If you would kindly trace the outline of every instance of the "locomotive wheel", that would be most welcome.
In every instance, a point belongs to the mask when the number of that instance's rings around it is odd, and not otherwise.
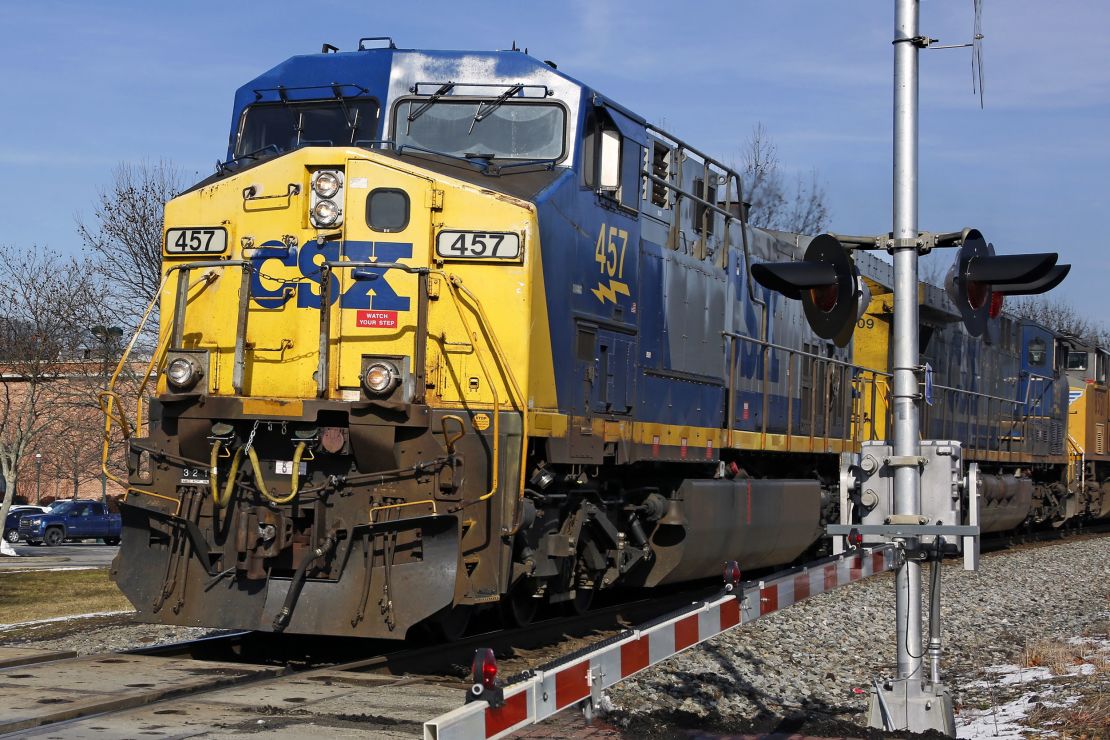
[[[574,615],[582,615],[589,611],[600,583],[603,571],[590,569],[590,561],[596,562],[601,558],[598,548],[589,534],[584,532],[573,572],[570,577],[570,585],[574,587],[575,597],[565,602],[567,611]],[[583,587],[584,583],[590,587]]]
[[[526,581],[522,581],[512,588],[502,599],[501,603],[503,619],[508,627],[524,627],[531,623],[538,609],[540,599],[536,598],[531,584]]]
[[[567,610],[574,615],[582,615],[588,612],[592,604],[596,590],[595,588],[585,588],[579,585],[575,591],[575,596],[566,602]]]
[[[459,640],[465,633],[470,624],[470,620],[474,610],[470,605],[457,605],[447,608],[427,622],[434,638],[444,642],[453,642]]]

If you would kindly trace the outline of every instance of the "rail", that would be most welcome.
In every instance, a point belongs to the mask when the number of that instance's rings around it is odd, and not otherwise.
[[[464,285],[460,277],[441,270],[392,262],[349,261],[327,261],[322,265],[321,282],[322,287],[318,379],[318,396],[327,397],[330,387],[331,310],[330,306],[331,272],[342,269],[369,269],[378,270],[395,269],[418,276],[418,303],[416,333],[413,359],[416,393],[422,402],[425,386],[429,299],[427,281],[432,275],[441,278],[447,287],[458,316],[467,334],[467,343],[474,353],[493,398],[492,440],[489,491],[467,505],[487,501],[498,491],[500,480],[500,422],[501,402],[494,377],[482,348],[479,334],[464,311],[464,304],[468,303],[478,320],[479,327],[487,339],[495,362],[502,373],[510,392],[510,401],[521,416],[520,468],[517,499],[512,519],[513,524],[503,534],[515,535],[523,511],[527,450],[527,405],[510,363],[495,333],[479,298]],[[370,507],[371,523],[375,511],[428,503],[424,500]]]
[[[180,512],[181,500],[176,498],[134,486],[114,473],[109,466],[110,448],[114,425],[118,425],[125,441],[142,428],[144,396],[151,377],[156,377],[170,347],[180,346],[183,336],[185,307],[194,288],[201,285],[201,290],[212,284],[218,276],[215,270],[230,267],[241,267],[243,275],[239,299],[239,321],[237,325],[236,352],[238,376],[240,382],[246,318],[246,308],[249,297],[249,262],[242,260],[205,260],[174,265],[166,270],[153,297],[147,306],[132,337],[121,356],[104,389],[97,394],[98,405],[106,417],[101,452],[101,470],[105,477],[123,488],[127,494],[136,493],[172,502],[176,505],[175,516]],[[171,322],[172,330],[159,341],[147,364],[137,391],[134,424],[128,421],[124,407],[116,388],[119,381],[164,289],[175,272],[179,275]],[[189,272],[201,268],[209,268],[209,272],[193,283],[189,281]]]
[[[106,477],[128,492],[154,497],[175,503],[175,515],[180,512],[180,499],[135,486],[112,471],[109,465],[111,439],[117,426],[126,441],[140,428],[143,415],[143,399],[151,377],[156,377],[170,348],[181,348],[184,338],[187,306],[198,286],[203,290],[218,278],[217,270],[236,267],[241,269],[233,360],[233,388],[238,395],[243,392],[247,322],[249,312],[251,263],[246,260],[200,260],[174,265],[167,269],[135,332],[121,356],[104,390],[98,393],[98,403],[106,418],[101,453],[101,468]],[[321,308],[318,376],[318,397],[325,398],[330,387],[331,313],[331,273],[343,269],[398,269],[418,276],[418,307],[413,359],[414,385],[419,403],[424,398],[428,333],[428,276],[443,278],[494,399],[493,428],[489,490],[471,504],[488,500],[498,491],[500,479],[499,434],[501,403],[495,382],[478,333],[466,315],[464,304],[473,312],[493,354],[493,362],[502,373],[510,390],[510,401],[521,417],[520,466],[517,497],[511,524],[505,534],[513,534],[519,526],[525,484],[528,422],[526,402],[516,377],[478,296],[464,286],[460,277],[442,271],[395,263],[348,261],[326,261],[321,268]],[[159,342],[149,361],[136,395],[135,423],[129,421],[117,389],[117,384],[162,293],[175,272],[178,278],[168,332]],[[375,510],[427,503],[422,501],[371,507],[369,520],[373,522]],[[189,281],[192,270],[210,270],[197,281]],[[217,504],[226,498],[231,491],[218,492],[215,488],[212,493]]]
[[[1065,454],[1065,450],[1056,451],[1051,428],[1052,419],[1040,414],[1046,401],[1045,396],[1054,386],[1055,380],[1046,376],[1030,375],[1024,398],[1007,398],[985,393],[936,384],[932,388],[941,395],[933,406],[923,406],[922,427],[930,436],[940,439],[955,438],[961,427],[966,427],[966,453],[973,456],[985,454],[1019,451],[1035,455]],[[1033,381],[1037,381],[1041,391],[1035,399],[1030,399]],[[1019,441],[1021,446],[1018,451],[1015,446]],[[940,407],[939,417],[934,409]]]
[[[1080,468],[1080,472],[1078,477],[1080,481],[1080,491],[1086,493],[1086,469],[1085,450],[1071,434],[1067,434],[1067,439],[1068,445],[1072,449],[1072,453],[1069,457],[1069,480],[1074,481],[1077,477],[1074,469],[1077,457]]]
[[[790,439],[796,431],[809,437],[809,449],[813,451],[819,426],[826,445],[834,422],[846,425],[839,437],[857,444],[865,434],[866,441],[881,439],[881,433],[888,427],[889,404],[883,404],[886,420],[880,427],[878,399],[888,391],[890,373],[854,364],[848,361],[826,356],[725,330],[722,335],[731,340],[729,351],[729,380],[726,392],[727,446],[734,447],[737,377],[740,368],[737,361],[739,343],[750,343],[759,348],[763,381],[758,384],[761,389],[761,407],[759,432],[765,448],[768,434],[784,434]],[[772,353],[785,355],[786,418],[785,429],[768,429],[772,382],[767,380],[773,358]],[[794,428],[795,404],[794,380],[796,374],[799,379],[799,392],[808,391],[799,419],[798,430]],[[835,403],[819,403],[818,386],[826,391],[822,399],[836,399]],[[856,399],[864,399],[868,405],[867,411],[857,408]]]

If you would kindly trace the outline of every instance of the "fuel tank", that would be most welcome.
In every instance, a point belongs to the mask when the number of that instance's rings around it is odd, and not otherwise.
[[[820,510],[821,494],[819,482],[811,480],[737,479],[685,480],[671,499],[669,509],[650,537],[654,557],[643,584],[649,587],[719,575],[726,560],[737,560],[744,570],[788,563],[800,555],[820,537]]]

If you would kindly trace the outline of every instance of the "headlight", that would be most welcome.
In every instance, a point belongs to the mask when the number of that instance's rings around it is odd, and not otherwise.
[[[340,214],[340,210],[337,204],[331,200],[321,200],[313,207],[313,216],[315,223],[319,226],[330,226],[336,223]]]
[[[385,363],[378,362],[370,365],[366,370],[364,377],[364,385],[370,392],[380,395],[392,390],[397,380],[397,371],[391,366]]]
[[[179,357],[170,362],[166,371],[167,378],[170,384],[175,387],[182,390],[187,389],[193,385],[199,376],[199,372],[197,366],[188,358]]]
[[[320,171],[314,179],[312,186],[317,196],[324,199],[329,199],[335,196],[338,192],[341,186],[341,182],[338,174],[330,171]]]

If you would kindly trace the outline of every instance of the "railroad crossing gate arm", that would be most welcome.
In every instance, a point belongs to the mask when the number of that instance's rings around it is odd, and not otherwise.
[[[596,708],[603,691],[637,673],[713,637],[814,596],[892,569],[900,565],[901,551],[894,543],[874,547],[858,548],[793,569],[782,571],[762,580],[745,582],[709,601],[699,602],[573,655],[550,669],[535,671],[516,683],[502,687],[503,702],[496,708],[484,700],[473,701],[424,724],[424,740],[447,740],[479,738],[500,738],[529,725],[542,721],[562,710],[586,701]]]

